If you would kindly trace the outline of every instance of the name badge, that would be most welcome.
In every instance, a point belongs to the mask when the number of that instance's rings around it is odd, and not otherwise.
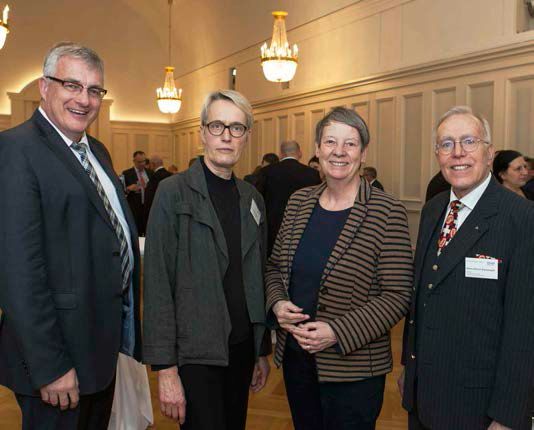
[[[498,260],[493,258],[486,259],[484,258],[471,258],[467,257],[465,260],[465,276],[468,278],[490,279],[497,280],[498,278]]]
[[[250,211],[252,215],[258,226],[259,226],[261,218],[261,213],[254,199],[252,199]]]

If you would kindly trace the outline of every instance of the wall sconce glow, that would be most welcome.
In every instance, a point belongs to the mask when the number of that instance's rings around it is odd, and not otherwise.
[[[5,43],[7,36],[9,32],[8,19],[9,7],[7,4],[4,8],[2,16],[2,20],[0,20],[0,49],[2,49]]]
[[[180,110],[182,101],[181,99],[182,89],[177,90],[175,86],[173,72],[175,68],[169,66],[165,68],[165,78],[164,87],[156,89],[157,95],[157,102],[159,110],[163,113],[167,113],[172,114],[176,113]]]
[[[285,18],[288,14],[284,11],[276,11],[271,13],[274,17],[273,32],[270,48],[265,42],[261,49],[261,62],[264,74],[266,79],[272,82],[289,82],[295,75],[298,63],[298,48],[295,43],[292,48],[288,44],[285,23]]]

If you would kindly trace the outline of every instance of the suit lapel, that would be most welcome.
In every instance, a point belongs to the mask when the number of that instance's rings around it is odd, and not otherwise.
[[[489,231],[489,224],[488,219],[497,213],[498,201],[498,195],[495,187],[499,186],[492,180],[478,202],[473,210],[464,222],[454,237],[444,249],[439,259],[439,269],[436,285],[439,285],[450,273],[456,266],[464,260],[470,249]]]
[[[32,119],[36,123],[37,127],[41,132],[43,137],[43,141],[79,182],[87,193],[89,199],[98,212],[107,223],[111,229],[113,229],[104,205],[97,191],[95,186],[88,175],[83,168],[81,164],[71,150],[65,143],[61,137],[42,115],[39,111],[36,111]]]
[[[255,242],[258,234],[258,225],[251,212],[253,198],[250,191],[247,188],[242,182],[236,179],[236,184],[240,197],[240,207],[241,229],[241,251],[243,259],[251,247]],[[256,201],[256,207],[259,212],[259,207]],[[260,219],[260,223],[265,221],[264,219]]]

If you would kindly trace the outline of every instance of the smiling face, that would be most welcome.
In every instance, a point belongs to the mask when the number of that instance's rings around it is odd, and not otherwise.
[[[359,177],[359,172],[361,164],[366,161],[367,148],[362,150],[360,135],[357,129],[346,124],[338,122],[332,122],[324,127],[319,146],[316,142],[316,155],[319,159],[321,167],[327,181],[350,181]]]
[[[528,166],[526,161],[523,156],[521,156],[516,158],[508,164],[508,169],[500,173],[500,176],[502,180],[504,185],[510,188],[518,188],[523,187],[526,183],[529,177],[528,172]]]
[[[447,182],[450,183],[455,194],[459,198],[461,198],[469,193],[487,178],[490,172],[494,155],[494,147],[481,141],[473,152],[466,152],[458,142],[455,142],[454,148],[450,154],[442,154],[436,151],[436,156],[442,173]],[[440,125],[437,131],[437,138],[438,142],[447,139],[459,140],[469,136],[480,139],[484,139],[482,128],[480,123],[473,116],[466,114],[457,114],[449,117]]]
[[[223,132],[220,136],[215,136],[211,134],[206,125],[201,127],[201,138],[204,148],[205,155],[204,160],[209,169],[215,172],[225,171],[229,172],[238,161],[242,151],[250,136],[250,132],[248,129],[243,136],[236,138],[231,135],[228,128],[225,128]],[[246,124],[246,114],[236,106],[233,102],[226,100],[216,100],[209,107],[206,124],[216,121],[220,121],[226,125],[235,124]]]
[[[85,88],[80,94],[69,93],[60,83],[42,77],[39,82],[39,86],[41,97],[41,106],[50,120],[61,132],[74,141],[79,141],[85,131],[98,115],[101,104],[101,98],[90,96]],[[62,80],[76,82],[86,87],[103,87],[103,76],[99,70],[89,66],[85,61],[72,57],[64,56],[58,60],[54,77]]]

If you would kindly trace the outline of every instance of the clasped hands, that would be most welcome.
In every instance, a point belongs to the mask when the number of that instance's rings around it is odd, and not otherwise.
[[[40,389],[41,398],[44,402],[56,407],[58,404],[61,410],[72,409],[77,408],[79,401],[79,391],[77,374],[74,368],[72,368],[66,373],[51,383],[44,386]]]
[[[312,354],[319,352],[337,343],[337,339],[334,332],[329,324],[321,321],[311,322],[304,322],[311,317],[303,313],[303,309],[297,306],[290,301],[286,300],[282,300],[275,303],[272,308],[275,315],[281,328],[285,330],[292,335],[303,349]]]

